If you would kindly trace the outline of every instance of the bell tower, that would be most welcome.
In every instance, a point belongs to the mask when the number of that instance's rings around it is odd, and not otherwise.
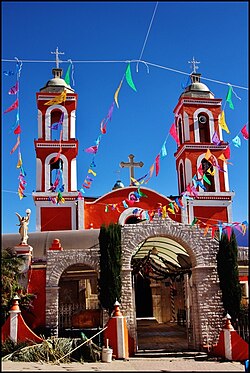
[[[70,86],[62,77],[63,70],[59,66],[58,47],[55,52],[56,56],[56,68],[52,69],[53,78],[48,81],[45,86],[36,93],[36,97],[38,112],[38,139],[34,140],[36,156],[36,191],[32,193],[36,208],[36,231],[47,231],[80,229],[83,227],[83,201],[78,201],[77,180],[77,172],[76,159],[78,152],[78,140],[76,139],[75,128],[76,111],[78,96]]]
[[[185,207],[182,211],[181,222],[191,224],[195,217],[204,223],[213,225],[219,222],[232,222],[232,201],[234,193],[230,192],[227,161],[229,152],[228,143],[223,141],[222,130],[219,124],[220,116],[222,111],[221,107],[222,99],[215,98],[213,94],[206,85],[200,82],[201,75],[196,72],[197,67],[196,62],[193,58],[193,70],[190,76],[191,80],[191,84],[185,88],[184,92],[180,95],[178,103],[174,110],[175,118],[175,128],[179,139],[179,143],[175,154],[179,195],[184,194],[185,196],[185,191],[194,191],[195,195],[189,199],[183,198]],[[193,194],[188,193],[189,196]]]

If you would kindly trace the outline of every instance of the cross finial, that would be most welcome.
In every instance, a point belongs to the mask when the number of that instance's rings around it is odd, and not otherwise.
[[[59,63],[60,61],[58,57],[59,54],[64,55],[64,52],[60,52],[58,51],[58,47],[57,47],[55,52],[51,52],[51,54],[55,54],[56,56],[56,68],[59,68]]]
[[[189,61],[187,62],[192,64],[191,68],[193,69],[192,73],[196,73],[196,69],[200,68],[199,67],[195,65],[200,63],[200,62],[195,60],[193,56],[193,58],[192,61]]]
[[[134,167],[143,167],[144,163],[142,161],[140,162],[133,162],[134,156],[135,155],[131,154],[127,157],[129,158],[129,162],[120,162],[120,167],[128,167],[130,172],[130,181],[130,185],[132,185],[132,180],[131,178],[134,178]]]

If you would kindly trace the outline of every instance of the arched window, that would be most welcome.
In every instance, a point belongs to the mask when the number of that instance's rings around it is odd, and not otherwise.
[[[178,125],[178,135],[180,143],[181,144],[183,143],[182,130],[182,123],[181,118],[179,118]]]
[[[202,161],[201,160],[202,165],[202,169],[203,173],[206,177],[209,180],[210,184],[205,180],[203,178],[203,183],[206,188],[206,192],[215,192],[215,185],[213,173],[214,173],[214,168],[212,164],[207,160],[204,157]]]
[[[184,192],[185,189],[184,176],[183,164],[180,164],[179,172],[180,188],[180,193]]]
[[[200,113],[198,116],[198,124],[199,128],[200,142],[207,142],[207,143],[211,142],[210,136],[209,125],[209,119],[206,113]]]
[[[51,116],[51,122],[50,126],[51,130],[51,140],[59,140],[60,138],[60,133],[62,129],[62,124],[63,114],[60,110],[56,109],[54,110],[52,110],[50,114]]]
[[[56,162],[55,159],[56,158],[52,158],[50,162],[50,184],[51,188],[54,184],[56,185],[56,189],[58,189],[62,188],[63,184],[63,175],[62,177],[63,169],[63,161],[60,159],[59,158]]]

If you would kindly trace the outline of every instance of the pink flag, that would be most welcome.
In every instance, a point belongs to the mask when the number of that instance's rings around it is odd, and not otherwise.
[[[246,126],[245,124],[241,130],[242,136],[243,134],[244,139],[248,140],[249,138],[249,134],[247,130]]]
[[[96,154],[98,149],[98,146],[92,146],[90,147],[85,149],[85,152],[89,153],[93,153]]]
[[[158,175],[160,167],[160,155],[158,154],[155,160],[155,165],[156,169],[155,167],[156,173],[156,177]]]
[[[4,113],[10,112],[11,111],[17,108],[18,106],[18,99],[16,99],[16,100],[9,108],[4,111]]]
[[[178,146],[180,145],[180,143],[176,130],[175,123],[173,123],[171,127],[169,132],[175,140],[176,141]]]
[[[16,144],[15,144],[10,153],[11,154],[15,151],[20,143],[20,136],[18,135]]]

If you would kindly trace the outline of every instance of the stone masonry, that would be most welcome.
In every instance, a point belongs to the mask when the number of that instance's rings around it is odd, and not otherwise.
[[[183,224],[174,221],[168,217],[165,219],[155,216],[151,222],[144,222],[141,224],[130,224],[122,227],[122,284],[121,311],[126,318],[130,335],[136,340],[136,319],[134,293],[132,284],[131,267],[131,259],[138,245],[144,240],[149,237],[165,236],[174,240],[183,246],[189,255],[192,266],[192,274],[189,283],[189,287],[191,292],[192,314],[191,324],[192,328],[190,334],[189,347],[200,350],[204,344],[216,342],[222,325],[223,309],[221,298],[221,294],[217,272],[216,256],[219,246],[218,242],[208,234],[204,236],[203,231],[197,227]],[[54,250],[48,250],[47,255],[46,294],[46,325],[52,329],[57,336],[58,331],[58,308],[59,290],[58,286],[60,277],[65,269],[71,265],[78,263],[83,263],[89,265],[98,272],[99,270],[99,246],[86,250],[73,249],[60,251]]]

